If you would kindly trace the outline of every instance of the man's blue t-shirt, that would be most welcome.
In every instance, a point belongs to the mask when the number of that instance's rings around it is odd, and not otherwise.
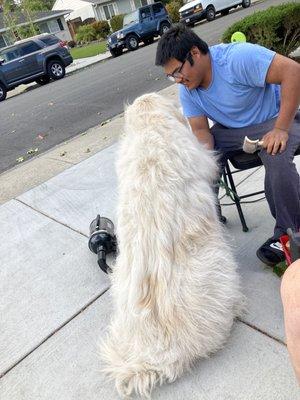
[[[180,89],[179,93],[184,115],[187,117],[206,116],[212,120],[221,124],[229,128],[239,128],[264,122],[277,116],[279,111],[280,103],[280,85],[270,84],[265,82],[267,73],[271,63],[276,53],[261,46],[248,43],[233,43],[231,44],[221,44],[210,47],[210,53],[212,65],[212,79],[210,85],[207,89],[199,88],[189,90],[183,85],[179,85]]]

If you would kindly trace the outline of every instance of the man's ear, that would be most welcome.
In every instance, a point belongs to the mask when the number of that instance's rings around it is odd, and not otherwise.
[[[193,46],[190,51],[190,53],[193,57],[199,55],[200,55],[200,51],[197,46]]]

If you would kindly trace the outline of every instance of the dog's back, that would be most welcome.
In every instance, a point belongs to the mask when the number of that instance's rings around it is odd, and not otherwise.
[[[156,381],[172,381],[198,357],[205,357],[222,346],[229,333],[241,299],[235,263],[230,250],[223,237],[223,232],[217,217],[212,185],[217,175],[217,166],[213,154],[195,139],[186,121],[171,102],[156,94],[149,94],[137,99],[125,112],[125,137],[121,145],[117,168],[119,180],[119,198],[117,232],[119,247],[119,255],[113,274],[112,290],[115,303],[115,315],[110,334],[118,341],[119,352],[113,354],[107,349],[115,347],[112,340],[105,351],[107,361],[116,369],[121,363],[123,375],[111,372],[117,381],[120,393],[130,393],[134,388],[142,394],[149,394]],[[124,371],[127,366],[128,375],[125,379]]]

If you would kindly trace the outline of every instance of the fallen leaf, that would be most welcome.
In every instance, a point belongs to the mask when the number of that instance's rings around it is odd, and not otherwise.
[[[96,114],[100,115],[103,113],[99,112]]]
[[[17,130],[13,130],[12,132],[11,130],[11,134],[15,133],[16,131]]]
[[[24,161],[24,157],[20,157],[15,160],[19,163],[20,163]]]
[[[42,140],[46,137],[44,135],[40,134],[36,137],[39,139]]]
[[[103,140],[106,140],[107,138],[107,136],[105,136],[104,135]]]
[[[34,149],[33,150],[32,148],[28,150],[27,153],[29,155],[34,153],[35,152]]]
[[[62,157],[66,155],[67,153],[68,152],[64,151],[60,153],[61,158]]]
[[[49,106],[53,106],[55,104],[53,102],[49,102],[48,104]]]
[[[161,79],[157,77],[156,79],[155,77],[155,80],[159,80]]]
[[[107,119],[109,120],[104,121],[99,125],[102,126],[103,126],[111,121],[111,119]]]
[[[90,153],[91,151],[88,147],[85,151],[85,153]]]

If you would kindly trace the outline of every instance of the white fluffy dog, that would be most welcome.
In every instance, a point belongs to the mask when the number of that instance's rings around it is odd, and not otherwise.
[[[236,265],[218,219],[212,185],[217,176],[217,166],[213,154],[197,141],[190,129],[187,122],[174,104],[160,95],[153,93],[140,96],[125,112],[125,136],[121,144],[117,166],[119,182],[119,198],[117,228],[119,254],[112,275],[112,294],[114,302],[114,313],[107,337],[102,345],[102,356],[106,364],[105,371],[111,379],[115,379],[118,392],[123,397],[129,397],[133,392],[149,398],[155,385],[173,381],[198,358],[206,357],[222,347],[229,335],[235,317],[241,314],[243,299],[240,290]]]

